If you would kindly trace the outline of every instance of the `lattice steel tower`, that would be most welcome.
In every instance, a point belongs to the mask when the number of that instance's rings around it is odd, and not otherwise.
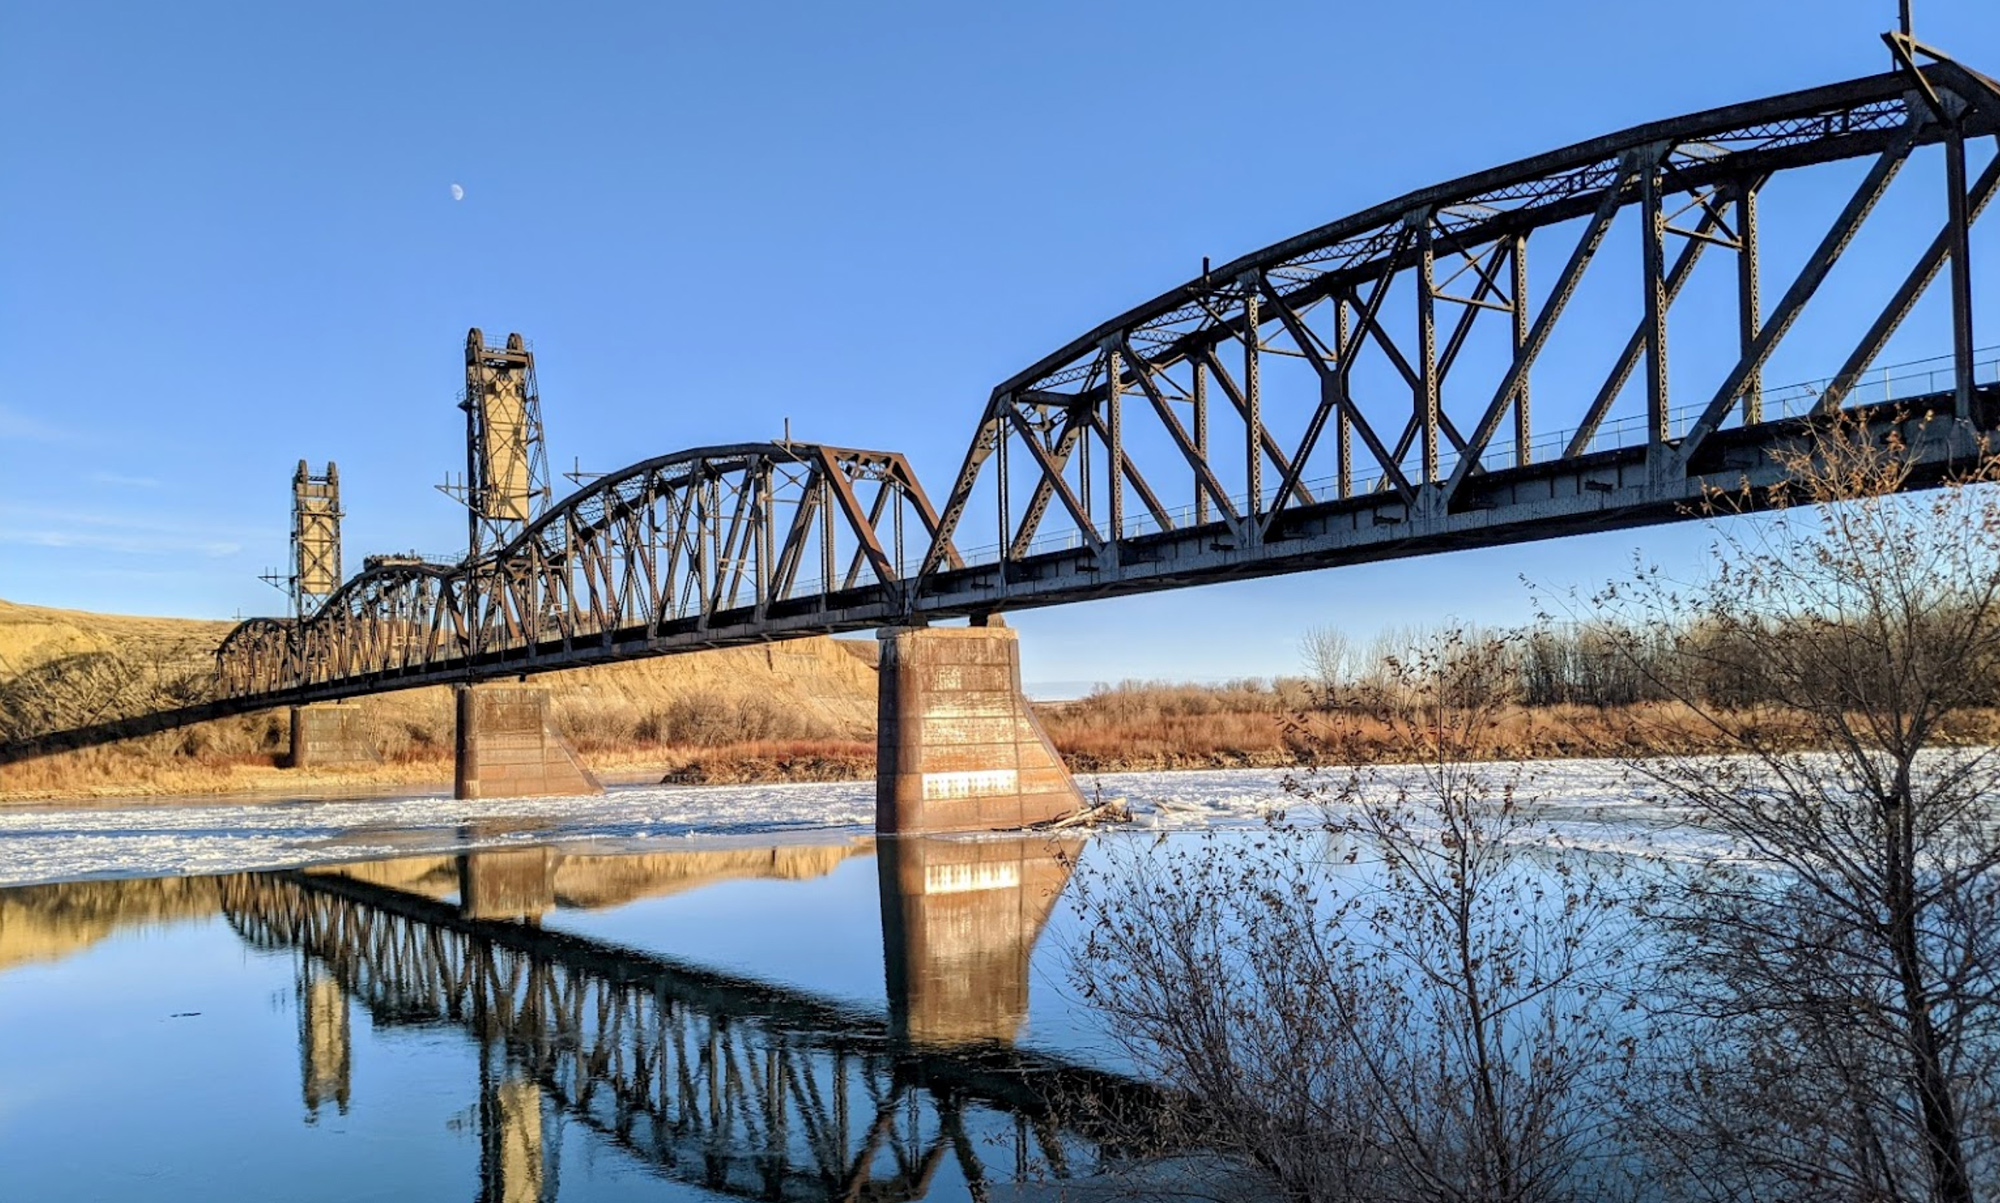
[[[293,617],[302,618],[322,605],[342,584],[340,491],[337,466],[330,460],[324,475],[313,475],[306,460],[301,459],[292,480],[292,519],[290,561],[286,572],[267,572],[262,578],[288,593]]]
[[[504,347],[487,346],[479,329],[472,328],[466,339],[466,385],[459,407],[467,414],[467,468],[462,481],[441,486],[468,508],[468,560],[505,544],[551,504],[552,492],[532,353],[519,333],[509,333]]]

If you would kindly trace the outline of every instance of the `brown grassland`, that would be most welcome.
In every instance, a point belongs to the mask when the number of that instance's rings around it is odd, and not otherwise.
[[[555,724],[583,760],[606,781],[707,784],[868,779],[874,772],[875,681],[873,641],[818,638],[546,675]],[[0,800],[168,797],[233,793],[358,793],[439,786],[452,778],[452,704],[447,689],[429,688],[384,695],[359,702],[381,762],[357,769],[288,769],[289,713],[279,709],[101,746],[0,764]],[[1392,728],[1366,704],[1331,704],[1302,677],[1202,685],[1128,681],[1070,701],[1037,704],[1044,727],[1075,772],[1295,766],[1329,747],[1354,760],[1396,756]],[[0,603],[0,718],[19,725],[79,725],[106,709],[132,714],[183,690],[203,688],[213,646],[229,624],[88,614]],[[1729,738],[1676,702],[1505,706],[1496,724],[1495,757],[1525,759],[1687,754],[1722,749],[1745,730],[1758,730],[1782,744],[1797,737],[1790,719],[1764,710],[1742,710]],[[1988,713],[1953,735],[1963,743],[2000,739],[2000,714]]]

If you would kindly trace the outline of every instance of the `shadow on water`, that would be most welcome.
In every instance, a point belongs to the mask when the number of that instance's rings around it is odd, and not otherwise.
[[[251,947],[292,954],[302,1088],[308,1124],[351,1107],[355,1005],[377,1030],[416,1027],[459,1032],[477,1046],[480,1199],[556,1199],[563,1124],[578,1127],[662,1177],[733,1196],[789,1200],[983,1197],[991,1185],[1098,1170],[1123,1152],[1096,1116],[1150,1105],[1150,1090],[1114,1073],[1014,1043],[1028,1012],[1031,954],[1070,876],[1084,840],[1036,837],[914,839],[596,856],[540,846],[221,877],[72,883],[0,892],[0,967],[61,956],[124,927],[219,915]],[[556,908],[600,908],[745,878],[815,878],[873,850],[877,863],[888,1013],[810,991],[680,961],[669,955],[541,926]]]

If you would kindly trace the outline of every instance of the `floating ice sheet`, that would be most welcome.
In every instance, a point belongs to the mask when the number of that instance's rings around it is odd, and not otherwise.
[[[691,787],[615,787],[598,797],[458,801],[438,794],[355,799],[108,804],[0,808],[0,886],[93,877],[232,872],[530,842],[609,840],[635,845],[694,838],[865,834],[873,828],[874,783]],[[1310,804],[1284,788],[1288,779],[1331,789],[1346,778],[1343,769],[1307,775],[1280,769],[1079,774],[1085,798],[1125,799],[1140,827],[1167,829],[1257,823],[1278,810],[1309,820]],[[1497,781],[1519,772],[1521,790],[1537,800],[1564,834],[1582,844],[1609,849],[1656,845],[1667,814],[1646,800],[1644,787],[1614,761],[1580,760],[1487,766]],[[1404,770],[1382,771],[1390,786]]]

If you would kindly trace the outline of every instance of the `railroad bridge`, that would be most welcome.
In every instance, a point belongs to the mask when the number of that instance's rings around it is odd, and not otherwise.
[[[779,440],[675,451],[593,480],[557,502],[548,483],[531,353],[517,335],[490,347],[476,329],[467,342],[468,554],[451,565],[390,556],[338,581],[337,476],[298,476],[293,616],[244,622],[220,650],[217,701],[140,721],[140,730],[272,706],[307,707],[295,727],[339,744],[339,715],[313,717],[317,704],[418,685],[461,685],[460,794],[566,791],[594,786],[541,724],[536,693],[480,684],[584,665],[819,634],[877,630],[884,640],[877,826],[884,831],[1007,827],[1075,805],[1075,789],[1019,696],[1018,653],[998,615],[1025,608],[1688,519],[1712,490],[1774,497],[1813,431],[1844,412],[1871,433],[1900,429],[1917,463],[1909,486],[1926,487],[1979,460],[2000,423],[1999,351],[1982,351],[1973,318],[1972,231],[2000,185],[2000,83],[1905,34],[1886,34],[1893,71],[1651,123],[1413,192],[1220,265],[1090,330],[994,387],[977,410],[966,454],[942,491],[930,493],[901,454]],[[1908,244],[1897,267],[1836,271],[1858,237],[1884,224]],[[1924,196],[1925,229],[1881,213],[1895,189]],[[1820,378],[1774,389],[1764,376],[1785,350]],[[1891,345],[1939,353],[1932,361],[1883,366]],[[133,732],[129,723],[65,735],[69,742]]]

